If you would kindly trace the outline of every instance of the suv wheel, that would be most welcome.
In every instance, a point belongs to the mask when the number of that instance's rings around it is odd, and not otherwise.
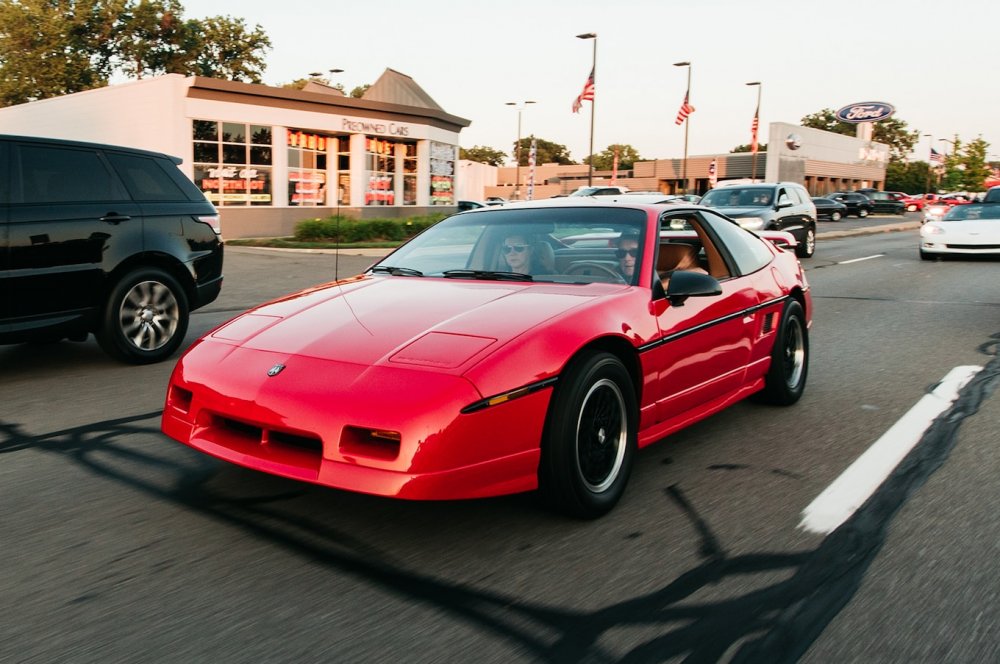
[[[99,330],[96,335],[101,346],[110,355],[122,361],[134,364],[146,364],[160,361],[168,357],[179,347],[186,333],[189,320],[189,312],[186,294],[176,280],[163,270],[156,268],[140,268],[125,275],[112,289],[106,303]]]
[[[816,240],[815,229],[812,227],[807,227],[805,236],[803,241],[797,244],[795,254],[801,258],[809,258],[813,256],[815,252],[815,244]]]
[[[858,217],[860,218],[864,218],[868,216],[869,212],[866,208],[860,208],[858,212]]]

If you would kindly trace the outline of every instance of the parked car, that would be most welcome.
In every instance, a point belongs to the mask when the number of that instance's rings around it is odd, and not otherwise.
[[[861,218],[865,218],[871,214],[873,207],[871,200],[865,194],[850,192],[834,192],[826,197],[845,205],[847,209],[847,215]]]
[[[606,185],[600,186],[584,186],[569,194],[570,197],[621,195],[626,193],[630,190],[626,187]]]
[[[677,195],[651,192],[634,192],[630,191],[623,195],[608,197],[613,201],[621,201],[627,203],[666,204],[678,204],[686,202]]]
[[[872,203],[872,212],[876,214],[889,214],[902,215],[905,211],[905,204],[890,192],[877,191],[866,194]]]
[[[506,204],[508,202],[506,198],[495,196],[489,196],[485,198],[485,202],[489,205],[493,206]]]
[[[750,230],[782,230],[791,233],[797,240],[796,253],[801,257],[811,257],[815,252],[816,209],[807,191],[800,184],[789,182],[761,183],[747,185],[723,185],[709,191],[701,199],[701,205],[716,209],[737,221],[742,226]]]
[[[170,379],[161,425],[166,435],[214,457],[272,474],[356,492],[419,500],[465,499],[536,490],[557,509],[581,517],[598,517],[612,509],[624,492],[638,449],[755,393],[767,402],[788,407],[803,394],[809,363],[812,299],[804,271],[795,256],[774,243],[794,241],[784,232],[750,233],[714,210],[685,205],[674,208],[568,197],[472,211],[447,218],[405,244],[357,278],[313,287],[252,309],[207,334],[180,359]],[[678,269],[680,255],[701,261],[701,272]],[[770,418],[777,425],[796,431],[794,417]]]
[[[92,332],[106,353],[122,361],[139,364],[161,361],[178,349],[187,331],[190,312],[215,300],[222,285],[223,247],[218,211],[177,167],[181,160],[163,154],[107,145],[16,136],[0,136],[0,257],[0,344],[34,341],[83,340]]]
[[[971,203],[963,205],[950,207],[942,218],[930,221],[922,225],[920,232],[920,258],[927,260],[948,254],[967,255],[1000,254],[1000,205],[992,203]]]
[[[817,219],[828,219],[835,222],[840,220],[847,215],[847,206],[843,203],[829,198],[821,197],[813,197],[812,200],[816,208]]]
[[[981,202],[988,203],[1000,203],[1000,186],[994,186],[989,189],[985,194]]]
[[[911,212],[923,210],[926,202],[923,195],[907,195],[905,198],[901,199],[904,204],[906,210]]]
[[[934,201],[929,203],[924,207],[922,223],[939,220],[943,218],[946,213],[954,206],[943,202]]]
[[[479,208],[486,207],[488,204],[484,202],[469,200],[458,200],[457,205],[458,211],[461,212]]]

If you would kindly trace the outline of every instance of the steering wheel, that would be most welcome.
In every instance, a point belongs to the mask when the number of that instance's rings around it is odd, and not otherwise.
[[[565,271],[565,275],[601,276],[613,278],[617,283],[625,283],[624,277],[616,271],[601,263],[590,261],[582,261],[571,264]]]

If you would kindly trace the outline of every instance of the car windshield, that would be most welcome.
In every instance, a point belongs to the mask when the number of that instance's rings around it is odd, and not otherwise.
[[[992,204],[983,205],[981,204],[967,204],[950,208],[943,218],[943,221],[987,220],[994,221],[1000,220],[1000,205]]]
[[[522,281],[572,283],[634,283],[636,275],[640,275],[647,213],[638,209],[589,206],[585,208],[488,208],[447,218],[419,235],[370,268],[372,274],[385,274],[397,277],[433,277],[501,281]]]
[[[710,191],[701,199],[700,204],[710,207],[767,207],[772,205],[773,189],[765,187],[727,187]]]

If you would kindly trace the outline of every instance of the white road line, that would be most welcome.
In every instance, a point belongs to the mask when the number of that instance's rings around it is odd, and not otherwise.
[[[844,265],[859,262],[876,258],[884,256],[884,254],[876,254],[878,255],[873,255],[865,257],[843,261],[838,262],[837,264]]]
[[[869,498],[920,439],[935,418],[955,401],[959,392],[983,367],[977,366],[959,366],[950,371],[940,383],[887,431],[805,509],[799,527],[813,533],[828,534],[842,524]]]

